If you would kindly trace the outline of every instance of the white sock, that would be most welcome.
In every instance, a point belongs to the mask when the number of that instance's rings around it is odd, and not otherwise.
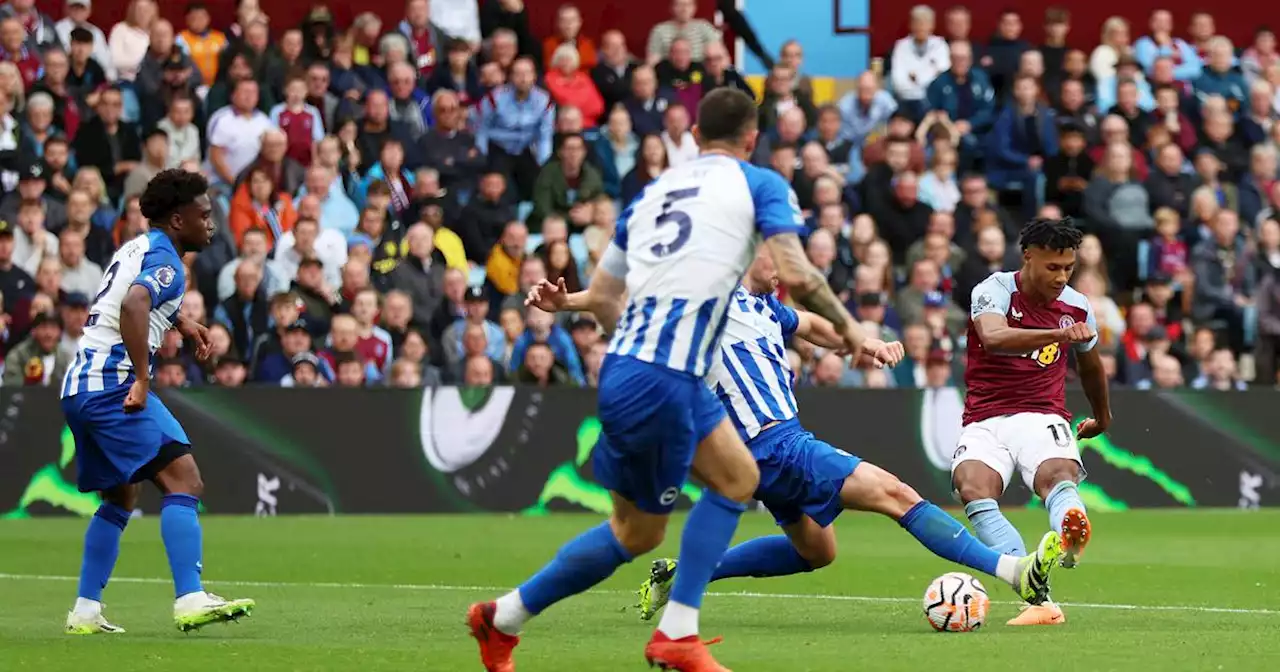
[[[668,603],[663,613],[658,629],[668,637],[674,640],[698,634],[698,624],[699,610],[695,608],[673,601]]]
[[[1018,574],[1017,569],[1019,558],[1011,555],[1001,555],[998,561],[995,573],[997,577],[1012,586],[1017,579]]]
[[[94,616],[102,612],[102,604],[97,601],[78,597],[73,610],[74,613],[81,616]]]
[[[514,590],[496,600],[496,608],[494,618],[494,625],[500,631],[509,635],[518,635],[525,622],[533,616],[526,609],[518,590]]]

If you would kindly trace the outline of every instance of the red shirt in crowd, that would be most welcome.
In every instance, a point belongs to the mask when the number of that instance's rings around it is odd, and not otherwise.
[[[12,62],[16,65],[24,83],[24,87],[28,90],[43,76],[43,66],[40,56],[24,46],[16,53],[10,53],[0,49],[0,59]]]
[[[355,346],[355,352],[361,361],[372,365],[379,371],[385,371],[391,354],[390,350],[384,341],[372,335],[360,337]]]
[[[287,144],[286,155],[305,166],[309,166],[312,159],[312,149],[316,133],[315,118],[309,109],[305,108],[295,112],[286,107],[280,112],[278,122],[279,127],[285,134],[287,138]]]
[[[413,44],[417,67],[420,74],[424,79],[431,76],[437,63],[437,45],[433,43],[431,29],[421,31],[414,31],[410,38]]]

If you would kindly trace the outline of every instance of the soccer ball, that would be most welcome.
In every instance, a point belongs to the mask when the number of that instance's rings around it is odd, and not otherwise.
[[[966,632],[977,630],[984,623],[989,607],[989,598],[986,590],[979,580],[968,574],[957,572],[951,572],[936,578],[929,586],[924,596],[923,607],[927,619],[935,630],[945,632]]]

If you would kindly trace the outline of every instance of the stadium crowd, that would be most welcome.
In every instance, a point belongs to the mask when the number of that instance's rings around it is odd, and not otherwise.
[[[11,0],[0,7],[0,315],[5,385],[59,385],[115,248],[148,229],[137,198],[152,175],[169,166],[204,172],[213,182],[217,233],[212,247],[190,257],[184,314],[210,327],[215,358],[198,364],[176,330],[169,332],[155,362],[156,385],[417,386],[439,384],[594,385],[606,344],[591,316],[551,315],[522,306],[524,291],[545,277],[581,289],[608,242],[620,209],[663,169],[698,156],[691,130],[700,97],[718,86],[751,91],[714,24],[696,17],[694,0],[672,0],[671,19],[653,26],[645,45],[628,44],[619,30],[585,35],[577,7],[560,6],[553,35],[533,35],[522,0],[407,0],[402,18],[362,13],[344,27],[320,4],[297,27],[272,25],[257,0],[239,0],[233,25],[214,27],[203,3],[188,3],[181,26],[159,18],[155,0],[131,0],[125,20],[106,31],[93,23],[91,0],[69,0],[57,22],[35,9],[33,0]],[[942,15],[922,6],[912,10],[910,31],[837,102],[816,106],[801,44],[791,40],[774,59],[759,100],[761,136],[753,160],[791,180],[808,223],[807,254],[867,328],[904,342],[908,359],[895,370],[850,370],[841,356],[797,344],[791,353],[800,386],[919,387],[960,384],[970,289],[991,272],[1019,267],[1018,230],[1030,216],[1072,216],[1087,234],[1072,282],[1095,307],[1103,356],[1118,386],[1227,389],[1276,384],[1280,318],[1280,58],[1274,33],[1262,27],[1247,46],[1217,35],[1211,13],[1190,15],[1181,36],[1169,11],[1155,11],[1146,27],[1111,18],[1091,51],[1068,47],[1071,15],[1057,7],[1036,18],[1005,11],[991,36],[972,36],[970,13],[958,5]],[[1032,45],[1022,37],[1024,19],[1044,21],[1045,44]],[[738,18],[735,30],[758,53],[750,28]]]

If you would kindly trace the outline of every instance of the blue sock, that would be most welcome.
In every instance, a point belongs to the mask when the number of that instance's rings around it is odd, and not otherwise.
[[[1078,508],[1083,511],[1085,507],[1079,495],[1077,484],[1071,481],[1061,481],[1048,494],[1045,499],[1046,508],[1048,509],[1051,527],[1056,532],[1061,533],[1063,518],[1066,512],[1072,508]]]
[[[529,613],[535,615],[561,600],[591,588],[610,576],[620,566],[631,561],[632,557],[616,538],[607,521],[580,535],[563,546],[557,554],[545,567],[519,587],[520,598]]]
[[[120,540],[131,515],[130,511],[109,502],[103,502],[90,520],[85,536],[83,557],[77,597],[100,602],[104,590],[112,573],[119,554]]]
[[[790,540],[784,535],[775,535],[753,539],[732,547],[725,554],[711,577],[711,581],[740,577],[754,577],[758,578],[783,576],[812,571],[812,565],[799,554]]]
[[[670,600],[695,609],[700,608],[704,592],[734,535],[740,518],[745,509],[745,504],[734,501],[708,489],[704,489],[702,498],[692,509],[683,530],[679,558],[679,567],[670,596]]]
[[[998,503],[993,499],[988,498],[971,501],[965,507],[966,515],[972,524],[977,537],[985,544],[998,553],[1017,556],[1026,556],[1024,542],[1019,533],[1000,511]]]
[[[202,571],[202,535],[197,512],[199,498],[188,494],[171,494],[163,496],[160,519],[161,534],[168,558],[177,597],[203,590],[200,576]]]
[[[963,525],[931,502],[925,500],[917,503],[899,520],[899,524],[927,548],[940,557],[990,575],[994,576],[1001,554],[975,539]]]

